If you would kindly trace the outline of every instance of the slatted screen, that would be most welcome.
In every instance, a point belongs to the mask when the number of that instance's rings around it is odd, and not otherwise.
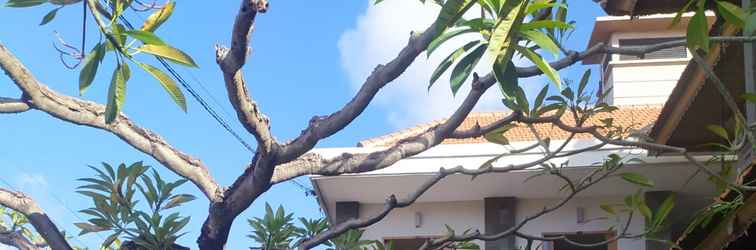
[[[646,54],[644,59],[663,59],[686,58],[687,54],[686,47],[684,46],[677,46],[679,47],[674,47],[660,50]],[[685,38],[683,37],[666,37],[664,38],[647,38],[625,39],[620,39],[619,42],[620,47],[632,47],[643,46],[678,40]],[[642,59],[638,57],[631,55],[621,55],[620,58],[621,61]]]

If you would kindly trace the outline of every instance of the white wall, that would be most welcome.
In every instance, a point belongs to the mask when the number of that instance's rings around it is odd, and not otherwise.
[[[612,94],[607,98],[607,102],[614,105],[664,104],[672,91],[690,59],[690,54],[688,51],[688,58],[670,59],[655,59],[631,60],[619,61],[620,55],[616,54],[612,56],[612,60],[608,67],[606,88],[613,86]],[[619,39],[642,38],[671,37],[682,37],[685,35],[683,30],[671,30],[667,31],[641,32],[627,32],[615,33],[611,35],[611,44],[614,46],[619,46]]]
[[[418,203],[406,208],[395,209],[383,220],[367,228],[363,237],[370,240],[381,240],[394,237],[430,236],[441,236],[446,232],[445,224],[450,225],[458,234],[467,229],[484,231],[484,206],[483,201],[467,201],[463,202],[448,202]],[[623,202],[621,197],[596,197],[592,198],[577,198],[569,202],[561,208],[528,223],[520,231],[532,235],[542,235],[543,233],[589,231],[606,231],[613,223],[612,221],[600,220],[578,225],[576,219],[578,206],[584,206],[586,218],[591,219],[606,216],[598,205],[608,203],[612,204]],[[557,199],[518,199],[516,217],[518,223],[528,216],[554,203]],[[635,240],[623,239],[618,242],[620,250],[645,250],[645,240]],[[378,213],[383,208],[383,204],[360,204],[360,216],[367,216]],[[638,233],[642,231],[644,226],[642,219],[635,218],[631,223],[629,233]],[[422,216],[422,224],[419,228],[415,227],[415,212],[420,212]],[[525,241],[518,239],[515,246],[525,246]],[[483,248],[482,241],[477,243]]]
[[[544,233],[551,233],[604,231],[617,224],[617,221],[606,219],[597,219],[608,215],[599,207],[602,204],[622,204],[624,200],[620,197],[592,197],[590,198],[575,198],[556,211],[546,214],[526,224],[521,230],[523,233],[540,236]],[[552,206],[559,200],[555,199],[519,199],[517,205],[517,219],[518,223],[522,221],[526,218],[548,206]],[[645,241],[638,239],[620,239],[618,243],[619,250],[645,250]],[[635,216],[630,225],[628,233],[633,234],[642,232],[644,227],[644,222],[639,216]],[[585,210],[585,217],[589,222],[582,224],[577,224],[577,207],[583,207]],[[520,239],[516,239],[516,246],[525,246],[527,241]],[[621,224],[626,222],[626,218],[622,218]]]
[[[409,207],[396,209],[391,212],[388,216],[381,221],[367,228],[363,236],[364,239],[375,240],[382,240],[386,238],[398,237],[427,236],[443,236],[446,232],[445,224],[451,226],[456,232],[460,233],[467,229],[480,229],[484,228],[483,205],[483,200],[480,201],[448,202],[418,203],[414,204]],[[367,216],[379,213],[383,208],[384,204],[361,204],[360,209],[360,216]],[[422,222],[420,227],[415,227],[415,213],[419,211],[422,215]],[[482,242],[477,242],[482,246]]]

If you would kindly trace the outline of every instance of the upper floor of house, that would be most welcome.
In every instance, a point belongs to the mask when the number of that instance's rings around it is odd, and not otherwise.
[[[630,55],[610,54],[602,54],[587,58],[582,63],[588,65],[598,65],[601,73],[598,91],[607,94],[603,101],[609,104],[618,106],[637,105],[661,105],[665,103],[693,55],[683,45],[651,52],[642,57]],[[606,16],[596,18],[595,26],[587,46],[589,48],[602,43],[617,47],[628,48],[646,46],[685,39],[687,25],[690,19],[690,15],[684,15],[678,23],[673,23],[674,14],[658,14],[653,15],[634,17],[626,16]],[[708,19],[709,26],[713,24],[715,20],[714,14],[709,14]]]

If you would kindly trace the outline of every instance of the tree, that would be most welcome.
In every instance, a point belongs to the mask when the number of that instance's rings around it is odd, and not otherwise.
[[[131,65],[148,71],[180,107],[186,107],[183,95],[170,74],[138,60],[136,51],[157,57],[164,66],[171,62],[191,67],[195,65],[189,55],[169,45],[152,32],[169,18],[174,6],[172,1],[156,9],[141,28],[134,28],[121,14],[144,3],[138,1],[116,0],[101,1],[91,0],[8,0],[7,7],[28,7],[48,3],[58,6],[82,4],[97,21],[97,30],[106,38],[84,57],[79,84],[82,92],[90,85],[104,54],[111,53],[116,61],[106,106],[58,93],[36,79],[33,70],[27,68],[10,50],[0,43],[0,67],[23,93],[20,98],[3,97],[0,101],[0,113],[21,113],[31,110],[38,110],[60,120],[108,132],[159,162],[168,169],[193,183],[211,204],[197,243],[200,249],[224,249],[232,224],[241,213],[273,186],[303,175],[336,175],[365,172],[385,168],[402,159],[421,153],[448,138],[466,138],[483,136],[496,143],[508,143],[501,134],[516,123],[526,126],[547,123],[569,132],[572,138],[578,134],[590,134],[601,143],[576,151],[583,152],[609,144],[638,147],[659,151],[680,153],[704,171],[708,171],[682,148],[656,144],[628,136],[628,128],[617,127],[608,119],[598,126],[586,125],[585,121],[601,113],[609,113],[616,108],[595,101],[592,94],[584,91],[590,77],[583,77],[576,89],[564,85],[557,71],[597,54],[623,54],[640,56],[658,50],[687,44],[691,50],[707,50],[710,43],[733,42],[754,42],[754,37],[706,37],[699,29],[708,27],[702,15],[706,1],[694,0],[697,14],[687,39],[643,47],[623,48],[601,43],[580,52],[561,47],[559,40],[567,38],[572,24],[564,20],[568,7],[565,0],[459,0],[433,1],[443,6],[436,21],[424,31],[412,34],[405,48],[390,62],[376,67],[353,98],[340,109],[328,115],[314,117],[300,135],[286,142],[278,141],[271,132],[269,120],[251,96],[241,70],[249,56],[250,36],[257,17],[268,10],[268,0],[242,0],[233,27],[230,48],[216,47],[216,58],[232,105],[240,123],[257,141],[253,160],[230,186],[225,187],[215,181],[201,161],[180,151],[156,134],[140,126],[121,113]],[[431,53],[436,46],[462,32],[472,32],[480,35],[480,39],[461,48],[448,57],[431,77],[431,84],[454,63],[450,85],[454,94],[472,76],[471,89],[449,119],[416,136],[406,138],[389,148],[376,152],[360,154],[345,154],[331,160],[309,152],[321,140],[341,131],[363,112],[380,90],[403,73],[422,52]],[[476,170],[460,168],[442,169],[407,198],[388,197],[384,210],[377,214],[332,225],[326,230],[310,235],[292,247],[308,249],[329,241],[334,243],[354,230],[374,224],[396,208],[409,206],[428,189],[446,176],[460,174],[475,176],[495,172],[505,172],[539,166],[545,173],[561,177],[570,192],[561,203],[534,214],[519,225],[503,233],[488,235],[475,231],[457,233],[450,229],[444,237],[428,241],[424,248],[472,240],[492,240],[512,235],[532,241],[538,237],[521,234],[518,230],[524,223],[557,209],[578,193],[606,178],[612,178],[628,159],[610,156],[588,178],[572,179],[559,174],[559,166],[541,164],[552,158],[564,156],[563,146],[551,150],[547,140],[541,140],[532,147],[542,147],[548,152],[538,161],[502,167],[492,165],[498,156]],[[40,234],[53,249],[71,249],[62,234],[30,198],[15,192],[0,190],[0,203],[25,215]],[[467,130],[457,129],[484,93],[495,85],[501,89],[504,104],[514,112],[491,125]],[[665,205],[658,211],[650,211],[640,195],[630,195],[617,211],[641,214],[655,225],[661,225],[671,205]],[[529,101],[516,79],[545,74],[560,94],[548,97],[548,87]],[[731,22],[748,31],[754,30],[754,12],[723,4],[719,11]],[[495,60],[491,72],[483,76],[473,73],[473,68],[485,53]],[[535,63],[530,67],[517,67],[510,62],[514,55],[521,55]],[[621,175],[623,179],[644,186],[651,185],[642,175]],[[480,19],[462,20],[462,16],[475,6],[481,7]],[[740,190],[752,190],[753,187],[732,183],[710,171],[705,172]],[[630,237],[642,237],[659,228],[652,227],[641,235],[619,234],[609,241]],[[562,56],[555,61],[547,62],[540,53],[553,53]],[[576,124],[566,124],[560,119],[562,115],[574,116]],[[43,17],[43,23],[53,20],[55,11]],[[753,143],[751,131],[742,132]]]

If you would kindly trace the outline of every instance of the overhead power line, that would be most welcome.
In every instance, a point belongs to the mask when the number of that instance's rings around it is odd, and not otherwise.
[[[160,63],[190,94],[205,110],[207,112],[230,134],[241,144],[250,152],[255,153],[255,151],[226,121],[211,107],[208,104],[191,85],[187,83],[185,79],[179,74],[176,71],[166,60],[160,57],[156,57]],[[119,16],[119,18],[128,28],[133,30],[134,26],[123,16]]]
[[[203,108],[207,112],[230,134],[244,147],[250,152],[255,153],[255,151],[226,121],[222,116],[218,114],[190,84],[164,59],[159,57],[156,57],[163,67],[180,83]],[[292,179],[292,183],[299,188],[305,191],[306,195],[315,195],[315,191],[296,180]],[[228,115],[227,111],[223,109],[223,106],[219,104],[215,97],[210,93],[198,79],[194,77],[195,82],[206,92],[215,103],[217,105]],[[120,20],[130,29],[134,29],[134,27],[124,16],[119,16]]]

